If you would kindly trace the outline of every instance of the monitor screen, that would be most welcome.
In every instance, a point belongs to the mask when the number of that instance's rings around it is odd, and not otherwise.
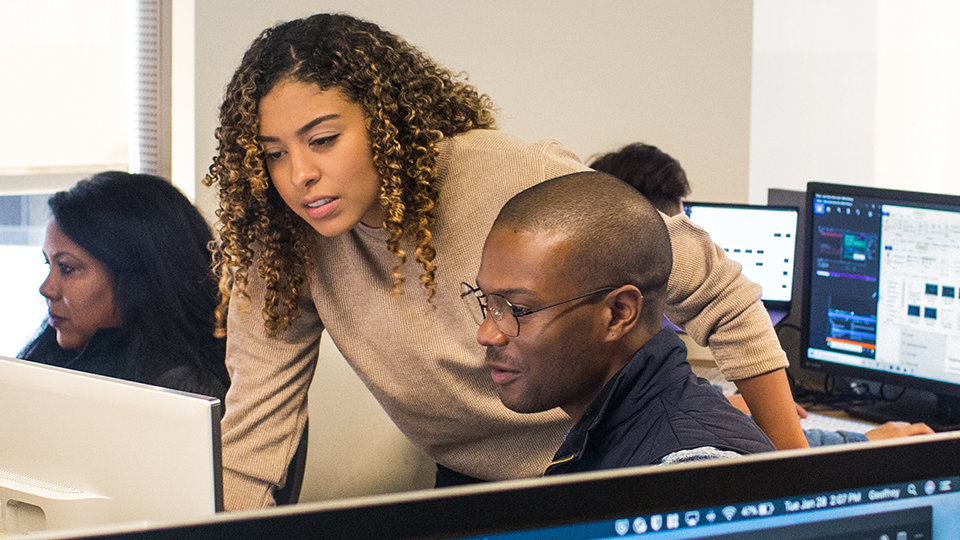
[[[808,225],[805,289],[802,366],[813,369],[934,392],[940,396],[938,418],[928,417],[893,419],[957,424],[955,401],[960,397],[960,206],[960,197],[823,183],[809,183],[805,211]]]
[[[135,521],[163,522],[210,516],[222,508],[220,449],[220,400],[26,361],[0,357],[0,536]]]
[[[741,264],[743,273],[747,278],[761,286],[761,297],[768,309],[788,311],[792,299],[798,217],[798,209],[793,207],[694,202],[684,202],[684,211],[691,221],[705,230],[716,244],[724,249],[726,256]]]
[[[282,537],[287,538],[536,538],[575,539],[624,537],[666,539],[686,538],[802,539],[879,538],[920,540],[955,539],[960,522],[960,432],[922,436],[811,449],[757,454],[733,459],[619,469],[307,504],[253,512],[220,514],[208,520],[177,525],[119,530],[113,535],[95,534],[99,538],[142,538],[146,539]]]

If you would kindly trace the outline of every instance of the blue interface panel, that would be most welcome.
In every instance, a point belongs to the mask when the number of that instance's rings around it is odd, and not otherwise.
[[[813,360],[862,368],[956,385],[960,380],[960,207],[889,199],[858,194],[814,193],[812,199],[808,328],[807,357]]]
[[[921,479],[915,482],[889,484],[839,491],[800,495],[780,499],[752,501],[716,507],[680,509],[653,514],[627,515],[615,519],[554,527],[515,531],[469,538],[506,539],[591,539],[650,538],[658,540],[700,538],[781,540],[785,538],[869,538],[895,540],[922,540],[955,538],[960,528],[960,476]]]

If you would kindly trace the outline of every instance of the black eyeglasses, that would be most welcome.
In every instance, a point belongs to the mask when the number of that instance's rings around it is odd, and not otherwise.
[[[515,337],[519,335],[519,318],[563,304],[604,292],[608,292],[616,289],[616,287],[608,286],[571,298],[535,309],[520,308],[511,304],[504,296],[497,294],[484,294],[481,290],[463,282],[461,286],[460,298],[469,311],[478,325],[482,324],[488,311],[499,330],[508,336]]]

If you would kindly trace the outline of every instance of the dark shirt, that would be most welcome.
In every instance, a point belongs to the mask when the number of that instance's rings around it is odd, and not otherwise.
[[[229,383],[225,369],[219,375],[187,359],[158,354],[134,359],[128,354],[128,339],[120,328],[99,329],[86,347],[80,352],[62,349],[56,342],[56,330],[47,325],[38,337],[19,354],[20,358],[40,363],[116,378],[144,383],[219,398],[223,403]],[[215,350],[210,352],[213,358],[223,359],[225,347],[222,339],[215,342]]]
[[[686,359],[686,348],[672,329],[666,328],[651,338],[608,383],[569,432],[545,474],[555,474],[653,464],[678,451],[709,447],[719,450],[745,454],[775,450],[773,444],[753,421],[730,404],[726,398],[706,381],[695,375]]]

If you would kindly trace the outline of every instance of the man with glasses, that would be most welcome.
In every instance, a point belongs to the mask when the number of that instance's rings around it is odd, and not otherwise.
[[[665,289],[673,261],[666,226],[653,206],[628,185],[604,173],[589,171],[562,176],[536,185],[514,196],[501,210],[485,242],[475,286],[461,283],[461,297],[480,325],[476,340],[486,348],[486,364],[504,405],[515,412],[532,413],[559,407],[575,421],[545,474],[552,474],[721,457],[774,450],[774,446],[750,418],[738,411],[710,384],[694,375],[686,360],[685,346],[671,329],[661,329]]]

